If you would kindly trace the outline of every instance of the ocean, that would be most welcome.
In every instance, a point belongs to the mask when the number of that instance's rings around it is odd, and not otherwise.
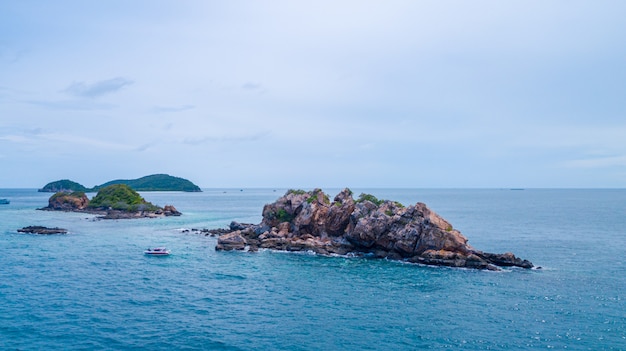
[[[354,257],[325,257],[307,253],[259,252],[215,252],[216,238],[184,229],[221,228],[232,222],[260,223],[262,207],[283,195],[287,189],[206,189],[201,193],[143,192],[142,197],[161,206],[172,204],[184,215],[159,219],[97,220],[86,214],[36,211],[47,204],[49,193],[39,193],[34,189],[0,189],[0,198],[9,198],[10,205],[0,205],[0,350],[323,350],[626,350],[626,189],[523,189],[354,189],[355,196],[363,192],[408,205],[423,202],[458,228],[476,249],[499,253],[510,251],[542,268],[530,270],[512,268],[497,272],[424,266],[393,261]],[[17,229],[31,225],[68,228],[67,235],[18,234]],[[164,245],[173,251],[169,257],[145,257],[143,249]],[[341,189],[323,189],[332,199]]]

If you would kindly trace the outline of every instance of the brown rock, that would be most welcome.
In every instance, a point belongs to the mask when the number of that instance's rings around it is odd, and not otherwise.
[[[86,209],[89,203],[89,200],[85,193],[81,192],[68,193],[66,192],[59,192],[52,195],[49,199],[49,203],[46,209],[58,211],[80,211]]]
[[[236,231],[231,233],[220,236],[217,241],[216,250],[222,250],[226,251],[235,250],[244,250],[246,245],[246,239],[242,236],[240,231]]]
[[[183,214],[177,210],[173,205],[167,205],[163,207],[163,212],[165,216],[180,216]]]

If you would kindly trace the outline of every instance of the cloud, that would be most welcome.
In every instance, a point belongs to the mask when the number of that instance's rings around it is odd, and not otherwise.
[[[26,53],[26,50],[17,50],[5,45],[0,45],[0,62],[4,62],[10,64],[18,62]]]
[[[140,147],[135,148],[135,151],[142,152],[146,151],[150,149],[156,145],[157,145],[157,142],[151,142],[138,146]]]
[[[84,82],[75,82],[65,89],[65,92],[78,97],[85,98],[96,98],[106,94],[113,93],[120,90],[125,86],[133,84],[133,81],[120,77],[99,81],[94,83],[88,84]]]
[[[193,105],[182,105],[180,106],[155,106],[152,110],[157,113],[169,113],[180,112],[194,109],[197,108]]]
[[[27,143],[32,142],[32,138],[29,138],[22,135],[3,135],[5,136],[0,136],[0,141],[4,141],[12,143]]]
[[[44,145],[50,150],[52,143],[59,145],[68,145],[78,150],[89,148],[104,150],[123,151],[132,150],[132,145],[106,140],[95,138],[91,136],[85,136],[54,132],[48,133],[40,131],[26,131],[22,134],[18,134],[0,135],[0,141],[5,141],[10,143],[19,144]]]
[[[193,146],[211,142],[231,142],[235,143],[242,142],[250,142],[259,140],[265,137],[270,134],[267,130],[264,132],[259,132],[254,134],[242,135],[223,136],[219,137],[215,136],[209,136],[201,138],[186,138],[183,140],[183,144],[191,145]]]
[[[565,166],[571,168],[583,168],[587,169],[594,168],[620,167],[626,166],[626,155],[621,155],[619,156],[610,156],[593,158],[572,160],[565,162]]]
[[[54,110],[78,110],[83,111],[104,110],[108,110],[114,108],[115,106],[111,104],[101,103],[97,103],[92,101],[78,100],[45,101],[43,100],[30,100],[26,102],[32,105],[43,107]]]
[[[250,82],[248,82],[242,85],[242,89],[247,90],[256,90],[261,89],[261,84]]]
[[[258,92],[259,94],[263,94],[267,92],[267,90],[262,84],[253,82],[247,82],[241,86],[242,89],[246,91],[254,92]]]

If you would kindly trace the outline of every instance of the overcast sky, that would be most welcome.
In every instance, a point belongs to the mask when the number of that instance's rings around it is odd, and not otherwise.
[[[6,1],[0,0],[0,188],[39,187],[53,180],[68,178],[90,187],[118,178],[135,178],[154,173],[165,173],[189,179],[202,187],[490,187],[626,187],[626,1],[574,1],[570,0],[478,1],[362,1]]]

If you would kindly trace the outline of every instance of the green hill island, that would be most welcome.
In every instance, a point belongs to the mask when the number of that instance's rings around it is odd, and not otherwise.
[[[47,184],[42,188],[37,191],[42,192],[51,192],[55,193],[60,192],[96,192],[110,185],[119,184],[125,184],[135,191],[170,191],[199,192],[203,191],[197,185],[186,179],[172,176],[165,174],[155,174],[136,179],[123,179],[113,180],[100,185],[95,186],[92,188],[88,188],[76,182],[66,179],[54,181]]]

